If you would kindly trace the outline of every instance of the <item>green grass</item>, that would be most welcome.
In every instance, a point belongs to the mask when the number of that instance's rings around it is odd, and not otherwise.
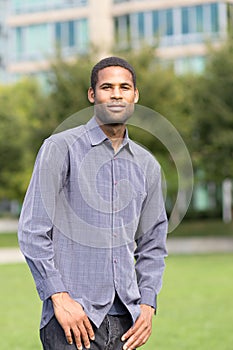
[[[16,247],[18,246],[18,242],[17,235],[16,233],[0,233],[0,248],[3,247]]]
[[[147,350],[232,350],[233,338],[232,326],[233,294],[233,255],[229,254],[219,255],[173,256],[167,258],[164,279],[163,288],[158,300],[159,306],[158,314],[154,319],[152,336],[149,341],[142,349]],[[40,313],[40,303],[29,271],[25,263],[15,265],[0,265],[1,290],[0,288],[1,307],[0,330],[1,350],[42,350],[39,339],[38,332]]]
[[[38,332],[40,313],[40,302],[35,290],[35,288],[28,267],[23,263],[19,264],[5,265],[0,265],[0,275],[1,285],[0,294],[1,306],[0,329],[0,346],[1,350],[42,350],[39,343]]]
[[[171,237],[190,236],[188,237],[199,236],[219,236],[217,237],[226,236],[232,236],[233,238],[233,223],[229,223],[227,224],[218,219],[214,220],[213,219],[209,220],[197,220],[193,221],[189,220],[185,220],[171,233],[170,234]]]
[[[233,299],[233,255],[229,254],[227,255],[184,256],[173,256],[167,259],[167,265],[162,292],[159,297],[159,309],[158,318],[154,320],[153,332],[148,344],[142,349],[147,350],[191,350],[195,349],[206,350],[231,350],[233,342],[232,321]]]

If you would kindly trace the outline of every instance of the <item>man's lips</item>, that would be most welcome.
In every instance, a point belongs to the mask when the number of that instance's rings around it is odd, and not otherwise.
[[[109,104],[108,106],[107,104],[107,108],[112,111],[116,112],[120,112],[125,109],[126,105],[122,104]]]

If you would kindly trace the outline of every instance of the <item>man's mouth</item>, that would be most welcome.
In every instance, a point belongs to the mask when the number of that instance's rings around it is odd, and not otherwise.
[[[111,111],[116,112],[122,112],[125,108],[126,106],[123,104],[110,104],[108,106],[107,104],[107,108]]]

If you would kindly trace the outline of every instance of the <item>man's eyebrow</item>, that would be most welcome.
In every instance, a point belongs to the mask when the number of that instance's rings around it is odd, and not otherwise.
[[[107,82],[102,83],[100,86],[106,86],[104,85],[108,86],[112,86],[114,84]]]
[[[114,84],[109,82],[105,82],[101,84],[100,87],[105,86],[109,86],[109,87],[114,85]],[[123,82],[118,85],[122,86],[132,86],[133,84],[129,82]]]
[[[124,82],[124,83],[119,84],[122,86],[133,86],[133,83],[128,82]]]

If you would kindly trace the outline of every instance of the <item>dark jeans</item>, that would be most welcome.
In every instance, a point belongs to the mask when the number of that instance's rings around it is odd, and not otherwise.
[[[92,324],[95,335],[95,340],[91,342],[90,350],[122,350],[124,344],[121,340],[122,335],[132,326],[132,320],[130,315],[116,316],[107,315],[104,319],[102,323],[99,328]],[[45,327],[41,329],[40,333],[40,337],[43,345],[44,350],[77,350],[75,344],[69,345],[66,340],[63,329],[58,322],[54,316],[50,321]]]

